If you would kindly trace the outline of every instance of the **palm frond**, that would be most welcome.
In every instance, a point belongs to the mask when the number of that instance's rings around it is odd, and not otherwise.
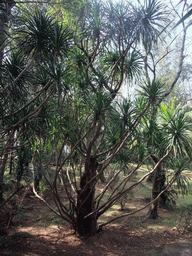
[[[142,42],[145,48],[149,50],[151,47],[153,42],[157,42],[159,35],[163,29],[165,25],[169,22],[169,20],[167,16],[167,12],[164,6],[160,1],[156,0],[145,0],[144,5],[138,13],[138,20],[141,20],[140,27],[138,31],[138,41]]]
[[[54,55],[59,56],[66,56],[70,48],[72,35],[67,27],[63,27],[63,26],[58,24],[58,22],[53,22],[55,23],[51,26],[50,39],[50,44],[51,50],[52,50]]]
[[[25,59],[23,55],[18,51],[14,52],[13,52],[4,60],[2,69],[2,73],[5,84],[9,84],[9,89],[14,100],[14,101],[18,103],[21,99],[22,100],[26,99],[27,93],[28,77],[29,79],[28,73],[23,74],[17,82],[14,82],[14,80],[21,72],[24,69],[25,65]]]
[[[154,103],[158,104],[162,99],[162,97],[164,93],[164,88],[165,84],[160,81],[152,81],[150,84],[146,83],[144,85],[140,85],[141,90],[138,90],[138,91],[140,95],[148,100],[150,100],[154,105]]]
[[[174,150],[175,154],[179,153],[180,154],[187,154],[190,158],[191,156],[191,148],[192,144],[191,135],[190,135],[192,131],[192,125],[189,121],[186,115],[183,111],[179,110],[181,111],[176,111],[175,115],[170,118],[169,122],[165,125],[167,132],[167,138],[170,142],[170,144],[174,145]]]
[[[106,110],[109,106],[110,95],[105,92],[101,89],[100,89],[96,92],[95,99],[94,110],[95,114],[95,118],[96,120],[101,116],[102,116],[103,112],[104,114]]]
[[[124,98],[122,102],[118,103],[120,118],[120,120],[118,121],[122,122],[123,128],[124,130],[125,128],[126,127],[132,128],[131,127],[132,123],[134,119],[134,116],[136,111],[133,107],[133,105],[131,101],[127,99]]]
[[[131,53],[130,52],[126,61],[125,68],[125,74],[128,78],[132,79],[134,78],[138,78],[140,75],[142,70],[143,64],[143,60],[141,55],[139,51],[133,50]]]
[[[183,22],[192,15],[192,9],[188,11],[177,23],[174,27],[174,28],[181,24]]]
[[[174,176],[176,180],[176,181],[173,187],[175,187],[175,188],[180,194],[185,195],[191,192],[191,186],[189,178],[182,172],[190,169],[190,159],[185,156],[177,155],[170,159],[171,160],[169,164],[169,166],[174,170],[173,175],[168,176],[168,179],[172,178]]]
[[[34,15],[24,19],[22,25],[18,30],[19,35],[22,40],[20,43],[20,45],[26,53],[30,53],[34,51],[35,50],[39,52],[43,51],[45,52],[49,52],[50,50],[50,44],[51,28],[53,24],[53,18],[47,15],[44,11],[38,10]]]

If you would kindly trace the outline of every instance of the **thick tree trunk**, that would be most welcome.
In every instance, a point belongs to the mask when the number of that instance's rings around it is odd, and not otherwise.
[[[78,195],[78,204],[77,221],[77,225],[76,230],[77,228],[77,233],[81,236],[89,236],[93,235],[97,233],[97,219],[95,214],[92,215],[86,218],[84,217],[86,216],[94,210],[94,199],[95,189],[89,188],[86,189]]]
[[[157,219],[158,217],[158,205],[159,203],[157,199],[151,206],[149,214],[149,218],[152,219]],[[152,200],[156,198],[157,197],[159,193],[158,192],[152,191]]]
[[[157,169],[155,174],[154,175],[153,179],[154,179],[153,183],[152,196],[152,200],[156,198],[165,188],[165,179],[166,181],[165,175],[165,171],[161,169],[161,167]],[[149,218],[155,219],[158,218],[158,206],[165,206],[166,204],[167,199],[167,195],[166,193],[162,193],[158,200],[156,200],[152,206],[151,206]]]
[[[88,169],[85,169],[85,173],[82,175],[80,183],[80,188],[81,188],[78,193],[77,204],[77,220],[76,229],[77,233],[81,236],[89,236],[93,235],[97,233],[97,214],[90,215],[90,216],[85,218],[87,215],[94,211],[95,203],[95,179],[91,180],[96,174],[97,164],[97,160],[94,158],[90,158],[90,162],[89,167]]]

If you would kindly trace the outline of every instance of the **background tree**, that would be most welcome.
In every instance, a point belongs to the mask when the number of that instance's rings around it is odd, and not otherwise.
[[[65,58],[70,45],[70,34],[68,29],[60,25],[55,21],[44,13],[39,11],[32,17],[24,17],[23,24],[21,20],[16,30],[15,38],[14,44],[11,40],[11,50],[4,59],[1,68],[2,79],[1,82],[1,144],[3,145],[1,153],[1,167],[0,172],[1,182],[1,199],[2,201],[3,185],[3,178],[8,157],[11,153],[13,149],[16,150],[15,146],[18,141],[23,141],[20,139],[24,131],[24,130],[42,111],[43,106],[47,103],[54,94],[60,97],[61,93],[61,86],[65,86],[59,80],[64,77],[64,71],[59,64],[56,65],[57,61],[61,62],[61,58]]]
[[[170,78],[170,72],[167,72],[164,67],[162,69],[161,65],[164,66],[167,60],[167,58],[170,63],[171,48],[171,44],[165,48],[163,46],[163,53],[161,53],[162,44],[164,44],[164,42],[161,42],[160,51],[158,45],[152,46],[153,45],[146,46],[144,43],[145,58],[144,56],[145,70],[145,74],[146,84],[142,85],[142,89],[141,95],[144,97],[151,97],[152,103],[150,107],[150,111],[144,121],[145,127],[145,131],[144,136],[147,136],[147,146],[148,152],[151,152],[151,157],[154,162],[155,166],[164,153],[165,147],[161,144],[162,140],[166,146],[165,138],[164,140],[162,128],[159,131],[158,126],[158,109],[162,101],[164,100],[168,101],[167,97],[171,98],[170,93],[172,92],[175,85],[179,80],[182,70],[184,54],[184,50],[186,38],[186,34],[187,28],[186,29],[183,23],[183,33],[181,41],[180,51],[179,56],[179,62],[175,65],[177,65],[176,70]],[[161,184],[161,179],[162,177],[165,183],[164,172],[160,164],[153,174],[152,200],[154,200],[161,191],[161,185],[164,189],[165,184]],[[156,201],[152,206],[149,216],[154,219],[158,217],[157,211],[158,205],[158,201]],[[166,92],[166,87],[170,88]],[[166,43],[166,38],[163,39]],[[171,69],[170,64],[168,69]],[[163,73],[164,77],[161,77]],[[174,115],[173,111],[171,115]],[[160,150],[158,153],[158,147]],[[179,14],[175,11],[177,15]],[[159,57],[159,52],[161,54]]]

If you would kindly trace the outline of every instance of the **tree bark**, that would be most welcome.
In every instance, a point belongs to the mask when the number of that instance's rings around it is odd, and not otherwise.
[[[0,204],[3,200],[4,186],[4,178],[5,168],[7,163],[8,157],[8,149],[6,149],[6,151],[4,155],[1,163],[0,164]]]
[[[92,178],[96,175],[96,171],[98,164],[96,158],[92,157],[90,157],[90,161],[85,172],[82,176],[80,182],[80,190],[78,191],[77,204],[77,224],[76,229],[77,233],[81,236],[89,236],[93,235],[97,233],[97,215],[96,213],[91,215],[91,216],[85,218],[87,215],[94,211],[95,207],[95,182],[94,178],[92,181]]]
[[[14,156],[12,152],[11,151],[11,155],[9,169],[9,175],[11,175],[14,169]]]
[[[152,200],[153,200],[159,195],[160,191],[160,183],[161,169],[161,165],[159,165],[155,171],[153,177],[153,181],[152,196]],[[156,200],[151,206],[150,210],[149,211],[149,218],[152,219],[157,219],[158,217],[158,210],[159,200]],[[152,158],[156,165],[158,163],[158,159],[155,156],[151,155]]]

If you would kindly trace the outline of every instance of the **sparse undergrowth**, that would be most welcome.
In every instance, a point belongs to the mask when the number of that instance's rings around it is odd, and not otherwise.
[[[8,233],[8,237],[2,235],[0,243],[2,255],[30,255],[114,255],[143,255],[141,253],[157,246],[162,246],[163,244],[175,242],[182,238],[187,238],[192,236],[189,230],[186,229],[184,233],[179,231],[176,227],[180,210],[176,208],[172,210],[164,209],[159,209],[159,218],[156,220],[150,220],[146,217],[148,209],[139,213],[135,216],[128,218],[122,219],[111,225],[105,227],[103,231],[95,236],[86,239],[78,237],[67,224],[56,216],[40,201],[30,193],[26,198],[19,213],[14,217],[13,221],[16,225],[9,228]],[[129,200],[126,205],[127,207],[123,212],[128,212],[145,204],[144,200],[135,196],[133,200]],[[119,203],[111,209],[103,218],[104,221],[112,216],[117,216],[121,214]],[[51,194],[47,193],[46,198],[52,201]]]
[[[24,189],[17,199],[19,206],[16,212],[12,212],[12,207],[9,203],[6,210],[12,214],[6,221],[5,233],[0,234],[0,246],[2,250],[2,255],[38,255],[118,255],[136,255],[157,246],[161,246],[166,243],[170,243],[178,240],[181,238],[191,237],[192,217],[191,211],[192,209],[192,199],[190,195],[184,197],[179,195],[177,206],[172,208],[159,208],[159,218],[156,220],[149,220],[147,217],[148,208],[128,218],[121,219],[106,227],[98,235],[86,239],[78,237],[67,223],[53,213],[38,199],[34,195],[32,190],[28,190],[23,199]],[[135,210],[147,204],[146,199],[150,197],[151,188],[149,183],[145,182],[140,185],[130,194],[125,195],[122,202],[118,201],[100,220],[100,222],[105,222],[112,218]],[[47,187],[43,192],[43,196],[54,208],[52,194]],[[100,181],[98,191],[105,185]],[[144,172],[136,174],[139,178]],[[5,216],[3,212],[1,217]],[[42,183],[43,188],[46,186]],[[65,197],[63,197],[64,202],[65,204]],[[21,204],[21,197],[23,200]]]

